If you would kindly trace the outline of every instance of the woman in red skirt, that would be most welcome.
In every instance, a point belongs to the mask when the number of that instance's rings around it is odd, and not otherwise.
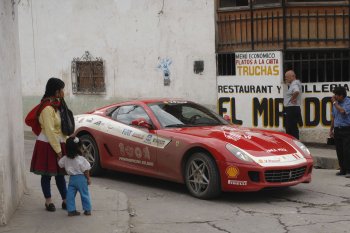
[[[56,184],[62,198],[62,208],[66,210],[66,195],[67,191],[66,182],[64,176],[65,173],[63,169],[59,168],[57,160],[62,157],[62,154],[65,154],[65,141],[67,136],[62,133],[61,128],[61,120],[59,110],[61,102],[60,99],[64,98],[64,87],[65,85],[63,81],[57,78],[50,78],[46,85],[46,89],[39,108],[37,112],[38,121],[40,122],[41,131],[37,138],[34,149],[32,158],[30,171],[41,176],[41,185],[44,196],[46,200],[45,205],[46,210],[52,212],[56,210],[55,206],[52,202],[50,185],[51,177],[55,176]]]

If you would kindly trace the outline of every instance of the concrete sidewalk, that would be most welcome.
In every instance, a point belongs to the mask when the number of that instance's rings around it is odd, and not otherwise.
[[[40,184],[40,176],[33,174],[28,171],[26,175],[27,183],[27,190],[23,197],[21,202],[16,211],[6,226],[0,227],[0,232],[23,233],[52,233],[56,232],[65,233],[83,233],[92,232],[115,233],[126,233],[130,232],[129,225],[128,198],[124,193],[101,187],[93,183],[94,179],[89,187],[91,196],[92,208],[92,216],[87,216],[83,215],[72,217],[67,217],[67,212],[61,209],[61,203],[60,196],[57,190],[54,179],[51,180],[53,201],[56,207],[56,212],[49,212],[45,210],[44,204],[44,200]],[[35,140],[25,140],[25,152],[26,166],[28,169]],[[79,193],[76,199],[77,210],[83,213]]]
[[[314,168],[323,169],[337,169],[339,168],[338,159],[337,159],[335,147],[316,146],[312,145],[313,146],[308,145],[307,146],[311,153],[314,160]]]

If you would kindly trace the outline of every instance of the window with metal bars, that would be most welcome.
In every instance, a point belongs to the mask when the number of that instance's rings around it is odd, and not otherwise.
[[[332,82],[349,81],[350,77],[350,49],[335,49],[333,50],[311,50],[289,51],[284,52],[284,70],[294,70],[297,76],[303,83],[322,82]],[[235,53],[221,53],[217,55],[217,76],[225,76],[236,75],[235,66]]]
[[[219,6],[220,8],[231,7],[235,7],[248,6],[249,3],[248,0],[220,0]]]
[[[294,70],[297,76],[303,83],[318,82],[331,82],[348,81],[350,72],[349,73],[350,67],[350,50],[310,50],[306,51],[288,51],[284,53],[284,70]]]
[[[233,53],[221,53],[217,55],[217,75],[222,76],[229,76],[236,75],[235,66],[235,54]]]
[[[104,63],[101,57],[96,58],[92,57],[87,50],[82,57],[78,57],[73,59],[71,68],[72,72],[72,86],[74,94],[105,94],[105,86],[104,67]]]

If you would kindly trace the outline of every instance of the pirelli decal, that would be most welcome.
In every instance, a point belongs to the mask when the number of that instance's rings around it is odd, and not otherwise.
[[[169,144],[171,140],[166,138],[159,137],[155,134],[151,134],[140,129],[135,128],[115,121],[101,116],[84,114],[82,115],[75,115],[75,121],[76,129],[83,127],[87,127],[96,130],[118,137],[126,138],[126,139],[146,145],[163,149]]]

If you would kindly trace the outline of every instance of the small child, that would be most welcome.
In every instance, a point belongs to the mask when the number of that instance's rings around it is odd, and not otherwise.
[[[83,151],[83,147],[81,141],[76,137],[69,137],[66,142],[66,148],[67,154],[60,159],[58,163],[61,168],[65,168],[68,175],[70,175],[68,187],[66,200],[67,206],[68,216],[75,216],[80,215],[80,212],[76,211],[75,198],[77,191],[80,193],[83,209],[85,215],[91,215],[91,205],[90,196],[89,192],[88,187],[91,183],[89,172],[91,167],[89,163],[82,155]]]

